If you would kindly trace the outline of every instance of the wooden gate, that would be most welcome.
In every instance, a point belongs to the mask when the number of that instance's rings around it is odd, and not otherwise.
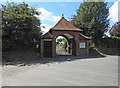
[[[44,57],[52,57],[52,41],[44,41]]]

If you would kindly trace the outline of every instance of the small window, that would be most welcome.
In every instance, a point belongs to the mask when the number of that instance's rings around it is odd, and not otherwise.
[[[80,43],[80,48],[85,48],[85,43]]]

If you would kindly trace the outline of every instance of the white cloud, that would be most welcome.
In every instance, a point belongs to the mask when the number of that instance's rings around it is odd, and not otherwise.
[[[52,16],[53,21],[57,22],[62,18],[60,16]]]
[[[46,20],[58,22],[59,21],[61,17],[59,16],[53,16],[53,13],[46,10],[47,9],[41,8],[36,8],[37,11],[42,13],[39,15],[34,15],[41,20]]]
[[[49,31],[51,27],[47,24],[41,24],[41,29],[44,33],[42,34],[44,34]]]
[[[116,1],[109,9],[109,17],[108,18],[113,21],[116,22],[118,22],[118,2],[120,1]]]

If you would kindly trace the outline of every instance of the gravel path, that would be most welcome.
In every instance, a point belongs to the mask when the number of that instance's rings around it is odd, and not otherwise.
[[[97,58],[77,59],[72,61],[68,61],[60,63],[55,63],[41,64],[37,64],[29,66],[5,66],[1,69],[3,69],[3,76],[2,85],[5,86],[117,86],[118,84],[118,56],[108,56],[106,57]]]

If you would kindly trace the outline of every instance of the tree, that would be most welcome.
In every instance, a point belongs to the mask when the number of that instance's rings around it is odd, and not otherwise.
[[[16,47],[21,47],[25,46],[34,47],[35,40],[36,41],[37,41],[41,34],[40,31],[41,31],[40,26],[40,20],[35,17],[35,15],[39,15],[40,13],[37,12],[36,9],[33,8],[28,6],[29,5],[24,2],[21,4],[16,4],[12,2],[13,3],[8,3],[8,5],[4,8],[2,9],[4,9],[2,15],[2,25],[3,23],[2,29],[2,33],[3,45],[3,49],[8,48],[6,49],[18,48]]]
[[[99,43],[100,39],[102,39],[102,37],[104,34],[104,33],[107,29],[109,25],[109,21],[108,18],[109,12],[107,7],[107,3],[103,2],[86,2],[84,1],[80,6],[78,10],[77,11],[77,15],[76,15],[73,17],[74,21],[74,25],[79,28],[82,29],[83,29],[83,34],[84,34],[92,38],[92,42],[97,46]]]

